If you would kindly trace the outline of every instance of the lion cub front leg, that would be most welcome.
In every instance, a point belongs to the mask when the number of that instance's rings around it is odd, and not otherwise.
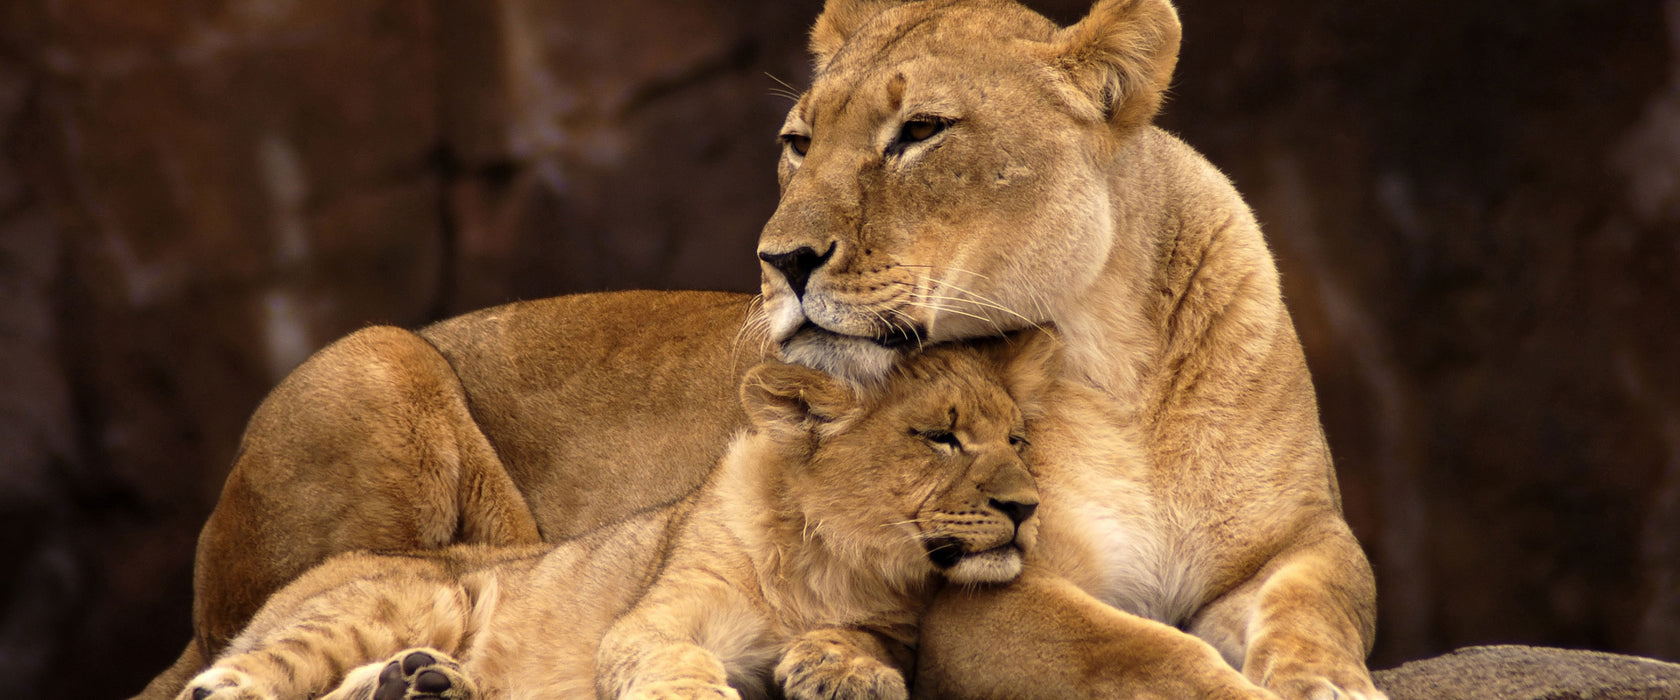
[[[601,665],[598,687],[601,697],[640,700],[740,700],[740,694],[727,684],[727,674],[721,660],[713,653],[695,644],[629,636],[622,636],[602,644],[600,659]]]
[[[908,697],[905,676],[901,669],[910,664],[909,651],[899,644],[867,631],[845,628],[823,628],[800,635],[788,646],[774,672],[775,679],[789,700],[836,700],[853,699],[904,700]],[[903,650],[900,654],[891,653],[894,649]]]
[[[644,700],[740,700],[740,694],[728,685],[728,674],[722,660],[691,637],[676,630],[691,626],[692,620],[681,607],[653,603],[637,607],[620,620],[605,634],[597,653],[597,689],[599,697]]]

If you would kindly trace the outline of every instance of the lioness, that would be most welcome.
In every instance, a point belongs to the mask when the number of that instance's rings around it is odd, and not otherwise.
[[[1067,340],[1059,391],[1072,397],[1038,423],[1046,507],[1039,557],[1013,585],[986,592],[945,591],[935,600],[924,629],[916,692],[1017,697],[1148,694],[1378,697],[1362,661],[1374,638],[1374,585],[1368,562],[1346,525],[1306,366],[1259,226],[1228,180],[1190,147],[1149,124],[1176,63],[1180,24],[1166,0],[1104,0],[1068,28],[1004,0],[830,0],[810,34],[817,73],[782,128],[781,205],[762,231],[762,298],[704,293],[623,293],[532,301],[460,317],[418,332],[369,328],[322,351],[279,386],[253,416],[221,499],[200,538],[195,583],[195,640],[151,690],[165,698],[225,643],[270,593],[323,557],[352,548],[437,547],[453,542],[559,539],[677,497],[696,485],[742,417],[729,398],[742,371],[767,352],[860,378],[887,371],[903,349],[1053,322]]]
[[[1035,539],[1038,492],[1020,453],[1026,446],[1024,414],[1054,359],[1053,338],[1038,333],[1006,342],[940,347],[911,358],[866,390],[805,367],[770,361],[747,373],[740,398],[753,430],[736,438],[702,488],[683,500],[538,553],[531,547],[465,546],[410,555],[347,554],[331,559],[275,594],[220,659],[183,689],[180,700],[270,700],[285,698],[520,697],[705,698],[767,697],[771,678],[789,698],[904,698],[918,618],[937,575],[967,586],[1005,583],[1017,576]]]

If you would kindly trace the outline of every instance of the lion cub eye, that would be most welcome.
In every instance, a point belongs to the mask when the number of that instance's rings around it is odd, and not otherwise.
[[[794,133],[790,133],[781,135],[781,139],[786,147],[790,149],[798,156],[804,156],[809,149],[811,142],[810,136]]]
[[[918,436],[931,443],[944,446],[954,450],[962,448],[960,440],[951,431],[945,430],[921,430],[911,429],[911,433]]]

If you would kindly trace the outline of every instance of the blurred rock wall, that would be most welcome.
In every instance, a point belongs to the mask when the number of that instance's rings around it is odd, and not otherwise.
[[[0,536],[12,564],[0,571],[0,667],[14,692],[52,697],[118,697],[137,691],[188,639],[192,541],[217,494],[245,418],[266,389],[316,347],[370,322],[412,325],[501,301],[596,289],[636,287],[754,289],[753,239],[774,206],[774,135],[789,101],[774,93],[808,80],[802,37],[820,2],[444,0],[15,0],[0,7]],[[1680,658],[1680,54],[1680,2],[1546,0],[1385,4],[1179,0],[1186,38],[1176,86],[1162,120],[1230,173],[1265,222],[1313,366],[1352,521],[1377,567],[1383,598],[1379,667],[1472,643],[1535,642]],[[1059,0],[1039,7],[1062,22],[1080,17],[1086,2]]]

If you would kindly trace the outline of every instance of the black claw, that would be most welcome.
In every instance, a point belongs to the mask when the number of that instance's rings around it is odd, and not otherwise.
[[[407,655],[402,661],[402,671],[403,675],[411,675],[422,668],[436,664],[436,659],[431,655],[425,652],[417,651]]]
[[[426,670],[416,675],[413,684],[413,689],[421,693],[434,695],[443,693],[452,687],[452,683],[445,673],[435,670]]]
[[[373,695],[373,700],[402,700],[408,689],[407,683],[404,681],[400,664],[394,660],[384,668],[379,675],[378,684]]]

